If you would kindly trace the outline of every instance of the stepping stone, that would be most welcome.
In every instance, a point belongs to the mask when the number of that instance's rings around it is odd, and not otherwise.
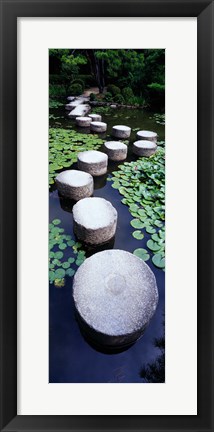
[[[104,145],[107,154],[110,160],[116,161],[120,161],[126,159],[127,155],[128,148],[127,147],[124,143],[116,141],[108,141],[110,142],[105,142]]]
[[[75,100],[75,97],[73,96],[68,96],[67,98],[68,102],[69,100],[70,102]]]
[[[94,150],[90,150],[88,151],[84,151],[78,154],[78,166],[79,170],[85,171],[93,176],[100,176],[106,173],[107,171],[108,157],[105,153],[98,151]]]
[[[117,138],[129,138],[131,133],[131,128],[127,126],[121,125],[117,125],[112,127],[112,135]]]
[[[92,132],[101,133],[106,131],[107,129],[107,124],[103,122],[97,121],[93,121],[92,123],[91,121],[90,128]]]
[[[93,193],[94,187],[93,177],[89,174],[81,171],[75,170],[66,170],[57,175],[56,180],[55,178],[58,191],[64,196],[71,199],[77,201],[81,199],[86,197],[90,197]]]
[[[91,107],[89,105],[85,104],[80,104],[74,108],[68,115],[68,117],[73,118],[77,118],[75,117],[82,116],[80,117],[87,115],[88,113],[91,109]]]
[[[137,155],[137,156],[141,156],[148,157],[155,153],[157,149],[157,144],[154,142],[146,140],[138,140],[140,141],[135,141],[133,144],[133,153]]]
[[[136,135],[138,136],[136,137],[142,140],[147,140],[157,142],[157,133],[150,131],[144,130],[140,130],[142,131],[138,131]]]
[[[106,250],[97,253],[86,259],[77,271],[74,277],[73,288],[73,297],[80,325],[90,338],[100,345],[111,348],[125,347],[135,342],[144,332],[155,312],[158,302],[158,291],[154,274],[149,267],[144,261],[130,253],[122,250]]]
[[[67,110],[71,110],[70,111],[77,107],[78,105],[82,104],[82,102],[78,100],[75,100],[71,102],[70,103],[65,105],[65,109]]]
[[[108,241],[114,237],[116,229],[117,221],[117,212],[110,202],[102,198],[94,197],[92,198],[84,198],[74,205],[73,209],[74,231],[75,234],[79,240],[87,244],[94,245],[102,244]]]
[[[77,117],[76,120],[76,124],[80,127],[89,127],[92,120],[90,117]]]
[[[90,114],[89,117],[93,120],[91,121],[96,121],[101,122],[102,120],[102,119],[101,115],[97,114]]]

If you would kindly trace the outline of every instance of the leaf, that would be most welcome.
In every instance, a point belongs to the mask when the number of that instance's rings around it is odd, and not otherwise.
[[[132,226],[133,227],[137,229],[140,229],[144,227],[144,224],[138,219],[133,219],[130,223]]]
[[[66,249],[67,245],[64,243],[60,243],[59,245],[59,249],[63,250]]]
[[[68,269],[70,267],[70,263],[68,262],[64,262],[62,265],[63,270],[64,269]]]
[[[68,246],[72,247],[75,243],[75,241],[73,240],[69,240],[67,243]]]
[[[164,269],[165,267],[165,258],[161,255],[163,254],[156,254],[152,257],[152,261],[155,266],[159,268]]]
[[[150,226],[147,226],[146,228],[146,232],[150,234],[153,234],[157,231],[155,229]]]
[[[70,264],[74,263],[75,259],[73,257],[69,257],[68,260],[68,261]]]
[[[139,206],[135,204],[131,204],[129,207],[130,211],[133,212],[137,212],[139,207],[137,207]]]
[[[159,244],[158,244],[152,240],[148,240],[147,242],[147,246],[150,250],[155,251],[161,250],[160,249],[160,248]]]
[[[142,240],[144,238],[144,234],[140,231],[134,231],[132,234],[134,238],[136,238],[138,240]]]
[[[66,275],[71,277],[75,274],[75,270],[71,268],[70,268],[66,270]]]
[[[62,222],[61,221],[60,219],[54,219],[52,222],[52,224],[57,225],[58,225]]]
[[[137,248],[139,249],[135,249],[133,253],[136,256],[140,258],[144,261],[147,261],[150,257],[150,255],[149,255],[147,250],[142,248]]]
[[[58,251],[53,255],[55,255],[55,259],[56,258],[59,260],[63,258],[63,252],[59,251]]]
[[[64,278],[65,274],[65,270],[61,268],[56,270],[54,275],[55,277],[55,279],[60,279]]]

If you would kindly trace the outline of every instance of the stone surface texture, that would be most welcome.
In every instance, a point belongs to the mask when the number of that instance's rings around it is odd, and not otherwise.
[[[78,168],[83,171],[87,172],[93,176],[99,176],[105,174],[107,171],[108,160],[108,156],[104,153],[99,151],[94,150],[90,150],[88,151],[84,151],[78,154]]]
[[[112,127],[112,136],[116,137],[117,138],[129,138],[131,133],[131,128],[127,126],[121,125],[117,125]]]
[[[102,119],[101,115],[97,114],[89,114],[89,117],[93,120],[91,121],[96,121],[101,122],[102,120]]]
[[[149,157],[156,152],[157,148],[157,144],[153,141],[143,140],[138,140],[133,143],[133,153],[139,156]]]
[[[55,178],[58,191],[64,196],[68,198],[72,199],[76,201],[80,200],[86,197],[90,197],[93,193],[94,187],[93,177],[89,174],[81,171],[75,170],[66,170],[57,175],[56,180]]]
[[[90,127],[90,124],[92,120],[88,115],[88,117],[84,117],[78,116],[80,117],[76,117],[76,124],[80,127]]]
[[[139,131],[138,131],[136,135],[137,137],[138,138],[142,140],[147,140],[157,142],[157,133],[150,131],[145,130],[141,130]]]
[[[79,116],[84,116],[88,114],[90,112],[91,108],[89,105],[85,104],[80,104],[76,106],[68,115],[69,117],[74,118],[78,117]]]
[[[97,121],[93,121],[92,123],[91,121],[90,128],[92,132],[101,133],[106,131],[107,129],[107,124],[103,122]]]
[[[86,198],[79,201],[73,208],[74,232],[78,239],[81,241],[91,245],[96,245],[104,243],[108,241],[114,237],[116,229],[117,221],[117,212],[110,202],[102,198],[94,197],[92,198]]]
[[[110,160],[117,161],[125,160],[127,156],[128,147],[124,143],[116,141],[108,141],[110,142],[105,142],[104,145],[106,152]]]
[[[86,259],[84,263],[80,266],[75,275],[73,285],[73,297],[80,321],[90,337],[100,344],[111,347],[124,346],[128,345],[136,341],[143,333],[155,312],[158,302],[158,291],[154,274],[144,261],[130,253],[122,250],[105,250],[105,251],[97,253]]]

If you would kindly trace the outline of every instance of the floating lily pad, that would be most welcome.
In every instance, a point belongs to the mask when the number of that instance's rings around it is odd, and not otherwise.
[[[142,240],[144,238],[144,234],[140,231],[136,230],[138,231],[135,231],[132,233],[133,237],[137,239],[138,240]]]
[[[164,269],[165,267],[165,258],[161,255],[163,254],[156,254],[152,257],[152,261],[155,266],[159,268]]]
[[[139,229],[143,228],[144,226],[144,224],[138,219],[133,219],[130,223],[134,228]]]
[[[144,261],[147,261],[150,257],[150,255],[149,255],[147,250],[142,248],[137,248],[139,249],[135,249],[133,253],[135,255],[140,258]]]

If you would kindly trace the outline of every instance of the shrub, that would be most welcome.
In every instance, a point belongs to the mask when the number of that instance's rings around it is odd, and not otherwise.
[[[90,95],[90,101],[96,101],[97,99],[96,94],[92,93]]]
[[[76,84],[72,84],[70,85],[68,90],[70,94],[70,95],[74,96],[78,96],[78,95],[82,94],[83,90],[83,86],[82,88],[81,84],[77,83]]]
[[[114,99],[113,98],[112,93],[108,92],[106,92],[104,97],[105,101],[110,102]]]
[[[121,95],[123,94],[119,94],[114,97],[114,102],[118,103],[119,104],[124,104],[125,102],[125,100],[123,96]]]
[[[122,94],[126,102],[130,102],[130,101],[134,96],[133,91],[131,87],[125,87],[124,89],[123,87]]]
[[[120,88],[113,84],[109,84],[111,85],[108,85],[107,89],[109,93],[110,93],[114,96],[115,96],[121,93],[121,92]]]
[[[72,85],[76,84],[80,84],[83,89],[84,89],[85,85],[85,84],[84,80],[83,80],[79,78],[74,80],[73,80],[71,84]]]
[[[64,86],[63,85],[51,84],[49,86],[49,96],[53,98],[56,97],[64,97],[66,94],[66,90]]]

